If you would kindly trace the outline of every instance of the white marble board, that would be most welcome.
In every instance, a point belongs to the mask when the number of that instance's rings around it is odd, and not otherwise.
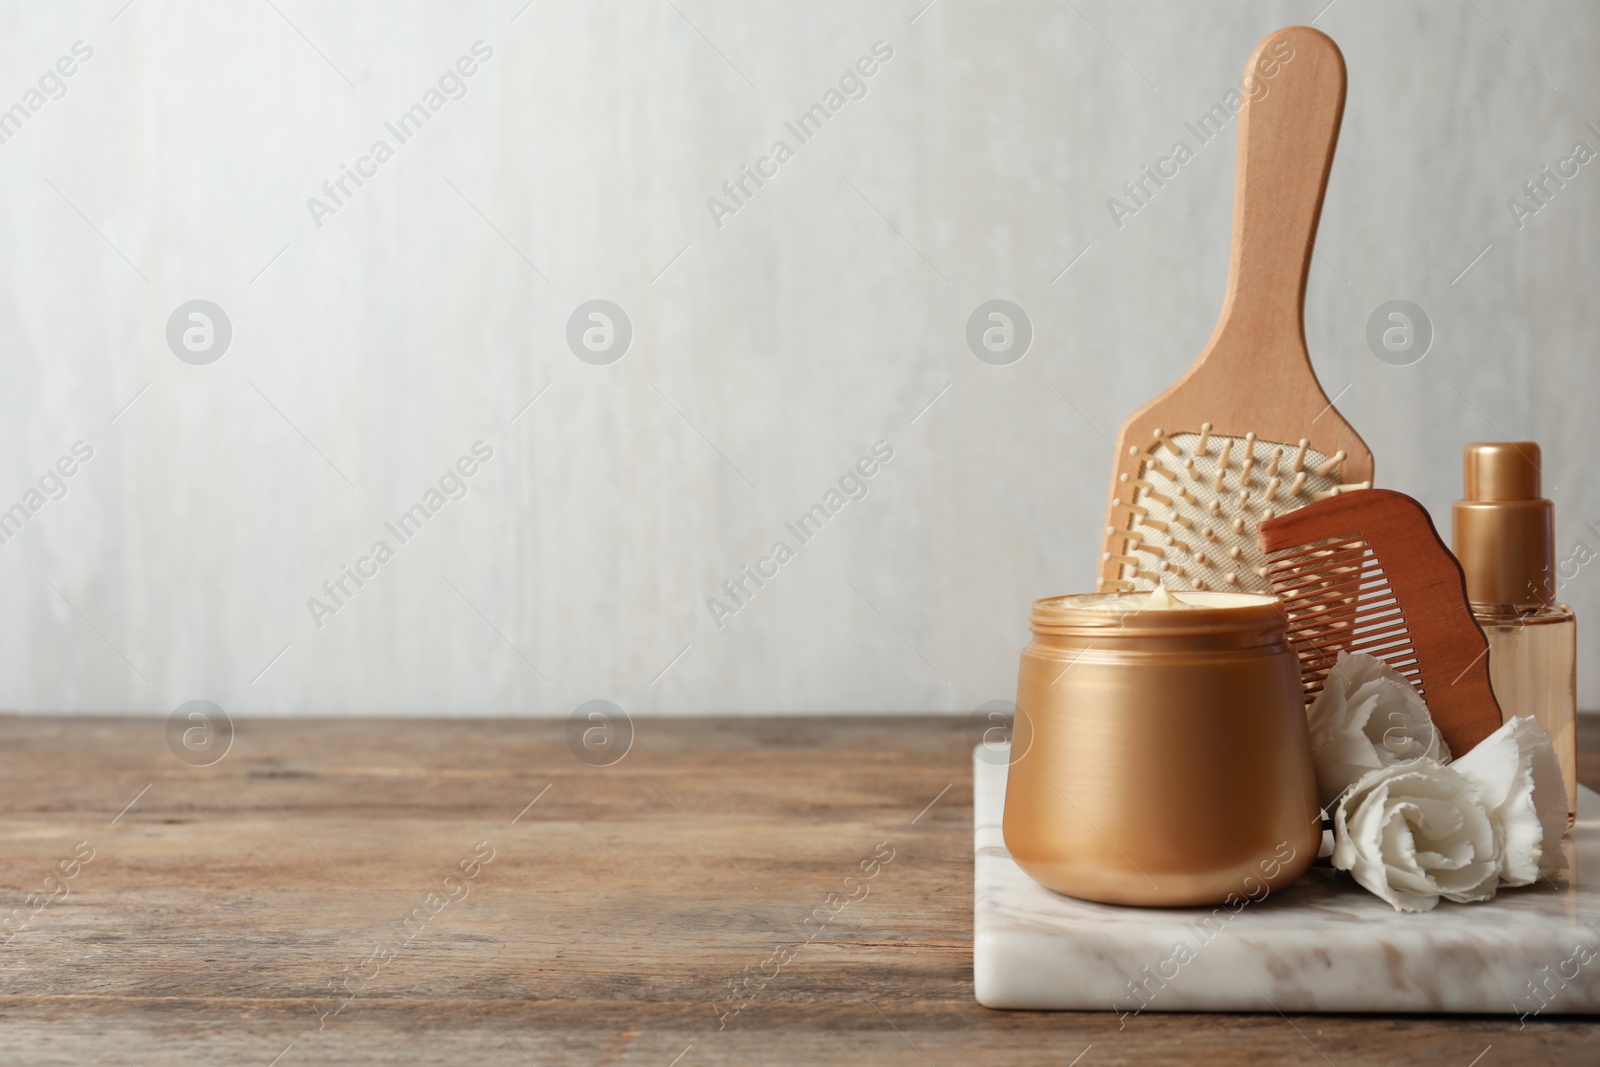
[[[1536,886],[1504,890],[1490,903],[1472,905],[1442,904],[1427,914],[1400,914],[1341,873],[1316,867],[1292,887],[1238,910],[1133,908],[1080,901],[1046,890],[1021,871],[1005,849],[1001,826],[1007,768],[995,749],[979,747],[974,758],[975,876],[974,974],[977,1000],[990,1008],[1047,1010],[1492,1013],[1525,1016],[1600,1012],[1600,794],[1580,787],[1578,819],[1566,842],[1570,870]]]

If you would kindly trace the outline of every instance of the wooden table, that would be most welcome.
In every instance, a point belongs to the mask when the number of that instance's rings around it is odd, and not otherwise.
[[[1145,1014],[1121,1029],[1114,1014],[993,1013],[973,1002],[970,750],[961,718],[640,720],[631,752],[613,767],[588,767],[568,747],[565,722],[517,720],[280,720],[239,722],[231,751],[213,767],[193,768],[174,757],[158,719],[2,718],[4,903],[23,927],[0,950],[0,1064],[637,1064],[655,1067],[766,1063],[911,1064],[1305,1063],[1477,1065],[1598,1062],[1600,1022],[1464,1018]],[[1600,786],[1599,722],[1584,730],[1583,778]],[[756,973],[742,1011],[729,1015],[733,982]]]

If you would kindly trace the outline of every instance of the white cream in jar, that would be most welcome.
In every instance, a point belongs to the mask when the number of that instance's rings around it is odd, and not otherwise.
[[[1072,596],[1061,600],[1070,602],[1071,608],[1112,613],[1235,608],[1259,606],[1275,602],[1275,597],[1257,594],[1205,591],[1170,591],[1163,586],[1147,592]]]

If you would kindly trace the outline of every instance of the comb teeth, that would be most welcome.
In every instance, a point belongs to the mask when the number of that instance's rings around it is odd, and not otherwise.
[[[1264,572],[1267,561],[1255,539],[1260,522],[1311,503],[1314,498],[1335,496],[1361,486],[1341,484],[1337,467],[1347,458],[1339,451],[1330,456],[1315,451],[1305,439],[1293,444],[1260,440],[1253,431],[1238,437],[1216,433],[1208,422],[1197,432],[1153,431],[1147,444],[1127,446],[1124,455],[1131,468],[1120,475],[1105,549],[1121,548],[1102,560],[1112,565],[1098,584],[1102,591],[1132,591],[1161,582],[1174,589],[1227,589],[1263,593],[1272,591]]]
[[[1339,651],[1368,653],[1397,669],[1426,700],[1435,727],[1457,758],[1502,726],[1502,715],[1488,676],[1488,644],[1470,609],[1460,566],[1439,537],[1425,508],[1414,499],[1392,491],[1369,489],[1328,498],[1262,524],[1258,537],[1268,560],[1268,578],[1289,616],[1288,631],[1299,655],[1308,698],[1320,692]]]
[[[1289,620],[1287,632],[1300,657],[1302,681],[1308,703],[1320,694],[1340,652],[1366,653],[1389,663],[1425,696],[1416,653],[1407,623],[1379,556],[1361,536],[1352,534],[1269,554],[1264,576],[1280,599]]]

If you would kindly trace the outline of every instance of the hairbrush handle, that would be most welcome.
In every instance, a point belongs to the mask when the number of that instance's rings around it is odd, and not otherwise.
[[[1242,82],[1234,218],[1228,287],[1212,347],[1212,358],[1236,363],[1280,358],[1291,349],[1307,360],[1303,328],[1304,292],[1323,199],[1339,132],[1346,92],[1346,70],[1340,50],[1328,36],[1308,26],[1279,29],[1262,40],[1251,54]],[[1248,372],[1249,366],[1238,366],[1233,373]]]

